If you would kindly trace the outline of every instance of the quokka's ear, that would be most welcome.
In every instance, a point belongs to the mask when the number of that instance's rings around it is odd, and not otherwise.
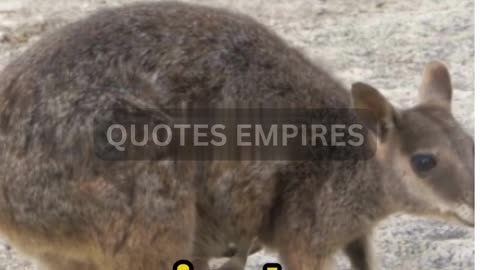
[[[420,102],[426,104],[431,104],[440,106],[444,107],[449,110],[451,109],[452,89],[451,81],[448,69],[445,65],[438,61],[434,61],[428,64],[427,64],[424,70],[421,88],[420,87],[419,96]]]
[[[359,82],[352,84],[352,95],[353,107],[361,121],[363,121],[382,141],[388,132],[394,128],[395,124],[396,112],[393,106],[378,90],[367,84]]]

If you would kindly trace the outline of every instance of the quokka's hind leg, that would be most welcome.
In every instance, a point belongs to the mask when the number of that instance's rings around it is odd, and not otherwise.
[[[22,229],[26,225],[15,223],[8,227],[0,223],[0,227],[7,235],[13,247],[43,262],[51,270],[81,270],[123,270],[170,270],[176,261],[182,259],[190,259],[195,229],[195,197],[190,185],[187,181],[178,180],[172,171],[156,165],[135,163],[139,166],[132,168],[120,163],[109,176],[106,172],[100,177],[78,181],[67,191],[61,190],[49,197],[41,199],[58,201],[57,196],[64,200],[60,203],[71,205],[75,209],[63,216],[55,215],[55,209],[42,209],[44,215],[35,215],[32,219],[39,225],[31,224],[31,230]],[[116,181],[118,175],[124,175],[129,181]],[[61,257],[75,260],[63,260]],[[54,207],[59,204],[50,204]]]
[[[168,220],[154,218],[152,213],[145,215],[140,210],[127,226],[127,219],[111,220],[112,225],[103,227],[101,232],[102,236],[97,239],[98,245],[92,246],[83,246],[78,253],[78,259],[67,259],[61,255],[63,251],[58,249],[58,253],[50,253],[46,255],[37,256],[44,266],[44,270],[170,270],[176,261],[183,259],[190,259],[192,249],[194,226],[193,200],[180,203],[186,206],[179,209],[175,207],[176,211],[162,213],[158,215],[168,215]],[[120,223],[121,230],[115,229],[114,223]]]
[[[366,235],[354,240],[347,245],[344,249],[345,253],[349,259],[354,270],[372,270],[376,269],[375,265],[375,261],[372,253],[371,242],[370,236]]]
[[[170,217],[171,222],[158,222],[142,217],[136,222],[132,222],[129,226],[121,225],[125,230],[117,230],[111,226],[102,227],[101,237],[97,238],[96,244],[80,243],[71,240],[65,241],[60,245],[54,245],[43,237],[34,234],[30,235],[34,241],[40,239],[38,246],[27,248],[28,244],[16,242],[19,249],[39,262],[42,270],[170,270],[176,261],[183,259],[191,259],[192,243],[194,228],[194,216],[188,208],[184,208]],[[112,219],[112,223],[125,223],[124,221]],[[37,249],[45,250],[37,253]]]

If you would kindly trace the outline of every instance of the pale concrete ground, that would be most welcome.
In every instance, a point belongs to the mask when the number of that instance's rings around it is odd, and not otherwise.
[[[474,0],[407,0],[399,1],[377,0],[272,0],[268,1],[256,0],[191,0],[204,4],[228,7],[251,15],[269,26],[313,58],[322,63],[347,85],[358,80],[369,82],[377,87],[397,105],[407,106],[413,103],[420,80],[420,74],[423,64],[436,58],[447,63],[451,70],[454,88],[454,113],[469,132],[473,135],[474,81]],[[394,270],[415,269],[469,270],[474,268],[474,230],[403,216],[396,216],[383,223],[377,231],[375,243],[381,269]],[[132,2],[127,0],[73,0],[69,1],[41,0],[0,0],[0,66],[5,65],[10,58],[18,54],[43,33],[89,13],[98,8]],[[36,269],[12,251],[0,247],[0,269],[17,270]],[[260,264],[275,260],[274,254],[261,253],[249,258],[248,269],[261,269]],[[339,269],[350,269],[343,256],[338,256]]]

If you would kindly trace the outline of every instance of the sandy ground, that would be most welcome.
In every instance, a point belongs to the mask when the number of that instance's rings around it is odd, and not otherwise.
[[[434,59],[444,61],[450,68],[455,89],[453,111],[469,132],[473,135],[474,77],[474,0],[408,0],[398,1],[376,0],[268,0],[198,0],[193,2],[226,7],[247,13],[268,25],[289,41],[328,69],[346,85],[359,80],[371,83],[377,87],[397,105],[408,106],[414,103],[422,67],[425,63]],[[380,269],[398,270],[415,269],[469,270],[474,268],[474,230],[406,216],[394,216],[380,225],[375,235],[375,243]],[[41,0],[0,0],[0,68],[12,58],[38,39],[44,32],[52,30],[102,7],[119,5],[133,1],[123,0],[73,0],[69,1]],[[0,246],[0,269],[17,270],[36,269],[12,250]],[[262,263],[276,260],[275,255],[263,252],[249,258],[248,269],[260,269]],[[338,269],[346,270],[351,268],[341,253],[338,257]]]

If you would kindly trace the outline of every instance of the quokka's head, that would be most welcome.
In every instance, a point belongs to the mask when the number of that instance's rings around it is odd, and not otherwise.
[[[396,209],[414,214],[436,216],[451,221],[457,221],[469,226],[474,226],[474,141],[462,128],[452,115],[451,110],[452,89],[449,72],[443,64],[438,62],[432,62],[426,66],[423,76],[423,82],[419,92],[418,104],[410,109],[398,110],[382,96],[377,90],[370,86],[362,83],[357,83],[352,86],[353,107],[367,109],[368,113],[359,113],[359,117],[372,128],[372,133],[376,137],[377,147],[375,157],[391,172],[391,177],[387,177],[385,187],[390,196]]]

